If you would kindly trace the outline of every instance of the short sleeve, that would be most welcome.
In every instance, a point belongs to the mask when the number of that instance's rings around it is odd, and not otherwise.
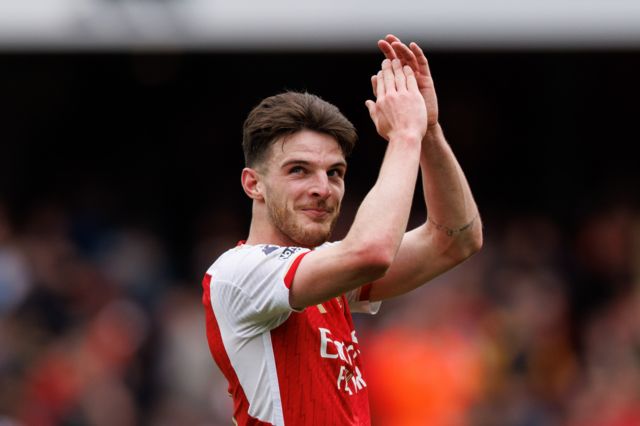
[[[378,312],[381,306],[381,301],[371,302],[369,296],[372,284],[366,284],[345,294],[347,301],[348,301],[351,312],[374,314]]]
[[[365,285],[346,293],[345,296],[349,305],[351,312],[374,314],[378,312],[381,306],[381,301],[373,302],[369,301],[369,295],[371,288],[371,284],[365,284]],[[328,242],[317,248],[321,249],[335,245],[340,243],[340,240],[335,242]]]
[[[240,336],[250,337],[277,327],[285,321],[294,310],[289,303],[289,288],[301,259],[310,250],[297,247],[285,247],[262,245],[239,248],[214,264],[210,269],[211,280],[210,289],[212,307],[218,317],[222,316],[223,320]]]

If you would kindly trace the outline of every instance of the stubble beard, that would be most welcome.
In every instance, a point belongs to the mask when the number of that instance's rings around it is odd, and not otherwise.
[[[266,204],[271,222],[278,230],[282,234],[297,244],[298,246],[311,248],[319,246],[328,240],[334,228],[338,218],[340,209],[340,204],[337,205],[331,213],[332,215],[328,228],[312,227],[301,223],[299,212],[289,210],[286,206],[282,207],[266,201]],[[322,222],[323,226],[327,222]]]

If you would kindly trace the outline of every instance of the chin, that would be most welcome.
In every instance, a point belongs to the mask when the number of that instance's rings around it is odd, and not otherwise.
[[[276,209],[270,209],[272,223],[276,229],[292,243],[301,247],[313,248],[319,246],[328,241],[337,219],[337,214],[322,221],[312,220],[303,214],[297,215],[292,214],[287,215]]]
[[[321,233],[307,234],[296,240],[298,244],[304,247],[308,247],[310,248],[319,246],[328,241],[330,234],[325,232]]]
[[[305,247],[316,247],[326,242],[329,238],[331,234],[331,226],[315,224],[315,226],[309,226],[304,229],[296,235],[292,236],[294,241],[298,244]]]

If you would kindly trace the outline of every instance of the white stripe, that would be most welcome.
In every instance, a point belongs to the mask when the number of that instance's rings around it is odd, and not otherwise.
[[[238,337],[228,320],[221,312],[224,312],[224,300],[220,297],[214,297],[214,295],[221,295],[220,290],[224,281],[212,279],[210,286],[212,309],[217,322],[225,351],[236,374],[239,383],[244,392],[249,404],[248,415],[260,421],[273,423],[269,419],[273,418],[272,401],[269,390],[271,381],[265,359],[265,349],[260,335],[247,339]],[[274,356],[269,348],[269,355]]]
[[[271,386],[270,386],[273,410],[273,418],[272,423],[277,426],[284,426],[284,422],[283,409],[280,394],[279,384],[273,348],[271,339],[270,332],[265,332],[261,335],[263,336],[264,352],[268,375]]]

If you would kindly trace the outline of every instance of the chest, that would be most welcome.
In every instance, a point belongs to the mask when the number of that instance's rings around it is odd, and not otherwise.
[[[337,297],[318,305],[310,306],[300,313],[292,313],[286,322],[276,329],[272,331],[272,335],[283,342],[290,350],[295,348],[297,353],[316,353],[320,358],[340,360],[351,364],[359,351],[358,342],[347,302],[344,297]]]

